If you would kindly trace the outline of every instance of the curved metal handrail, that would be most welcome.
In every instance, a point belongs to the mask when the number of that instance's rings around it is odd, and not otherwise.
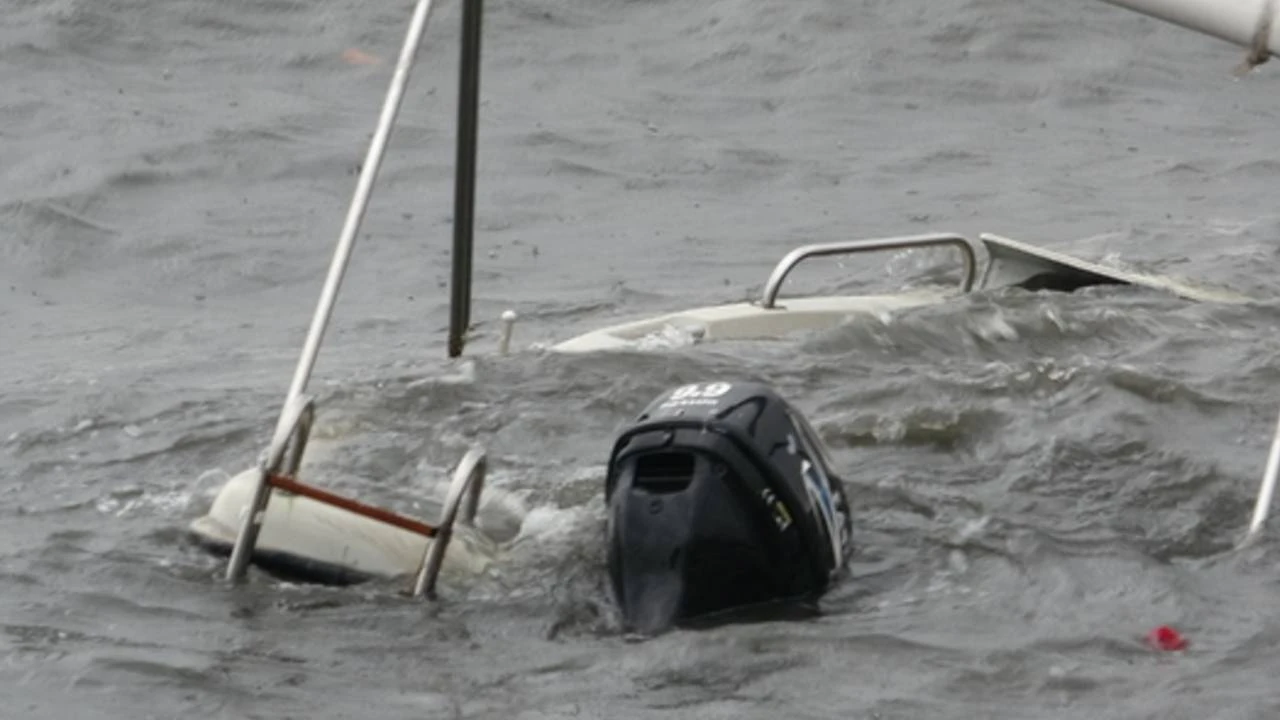
[[[417,576],[413,592],[413,597],[435,598],[435,586],[459,511],[463,512],[462,523],[472,526],[478,511],[480,495],[483,489],[487,466],[487,456],[483,446],[476,445],[471,448],[457,466],[442,509],[440,522],[436,528],[436,534],[428,548]]]
[[[972,242],[964,236],[950,233],[936,233],[807,245],[792,250],[776,265],[764,288],[761,304],[763,308],[773,309],[783,281],[800,262],[811,257],[851,254],[860,252],[901,249],[945,245],[951,245],[961,250],[965,273],[961,283],[961,292],[969,292],[973,287],[976,271],[976,252]]]
[[[227,568],[226,577],[228,581],[236,581],[242,578],[248,566],[261,526],[263,513],[269,500],[272,489],[267,476],[280,473],[282,463],[287,469],[287,474],[295,474],[300,464],[314,419],[314,400],[310,395],[292,395],[284,406],[276,432],[258,468],[253,497],[241,525]]]

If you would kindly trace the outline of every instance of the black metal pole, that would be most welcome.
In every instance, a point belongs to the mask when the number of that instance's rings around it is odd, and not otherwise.
[[[474,211],[480,77],[483,0],[463,0],[460,63],[457,147],[456,164],[450,324],[448,354],[452,359],[461,355],[470,323],[472,264],[474,240]]]

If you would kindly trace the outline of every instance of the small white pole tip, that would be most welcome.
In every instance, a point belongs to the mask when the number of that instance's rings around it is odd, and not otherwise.
[[[514,323],[517,317],[515,312],[509,309],[502,313],[501,318],[503,323],[502,334],[499,344],[499,354],[506,355],[509,351],[510,342],[513,332]]]

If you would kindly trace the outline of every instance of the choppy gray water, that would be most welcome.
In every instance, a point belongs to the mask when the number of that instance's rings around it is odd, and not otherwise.
[[[227,475],[255,462],[279,409],[401,38],[409,5],[341,0],[8,0],[0,24],[0,503],[0,716],[7,718],[407,718],[1196,718],[1275,718],[1280,559],[1274,538],[1241,555],[1225,553],[1244,527],[1280,401],[1276,303],[1277,70],[1231,79],[1237,49],[1097,3],[1021,2],[494,0],[487,15],[476,289],[480,327],[466,363],[444,362],[458,6],[439,6],[313,383],[322,411],[310,478],[406,509],[434,491],[473,439],[490,447],[493,482],[522,513],[519,539],[485,578],[446,578],[438,606],[407,602],[394,584],[340,590],[284,585],[261,575],[233,590],[183,533]],[[619,636],[602,585],[600,472],[614,431],[667,385],[714,375],[768,380],[797,401],[835,450],[856,507],[858,553],[851,577],[826,599],[822,618],[682,632],[635,644]],[[753,295],[776,259],[798,243],[943,229],[1003,234],[1095,259],[1232,286],[1261,299],[1243,307],[1198,306],[1148,292],[1108,289],[1067,296],[1002,292],[943,307],[866,320],[782,346],[699,347],[607,357],[551,357],[535,347],[625,317]],[[946,269],[947,256],[897,254],[802,270],[795,288],[857,290],[916,284]],[[1140,638],[1158,623],[1176,624],[1193,643],[1185,654],[1154,654]],[[494,358],[494,319],[509,306],[521,312],[516,356]],[[350,62],[353,48],[381,62]]]

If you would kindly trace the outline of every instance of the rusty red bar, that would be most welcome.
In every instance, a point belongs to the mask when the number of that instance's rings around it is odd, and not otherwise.
[[[414,519],[403,516],[391,511],[369,505],[301,482],[295,479],[281,475],[269,475],[268,482],[273,488],[303,496],[372,519],[433,539],[437,534],[437,528]]]

